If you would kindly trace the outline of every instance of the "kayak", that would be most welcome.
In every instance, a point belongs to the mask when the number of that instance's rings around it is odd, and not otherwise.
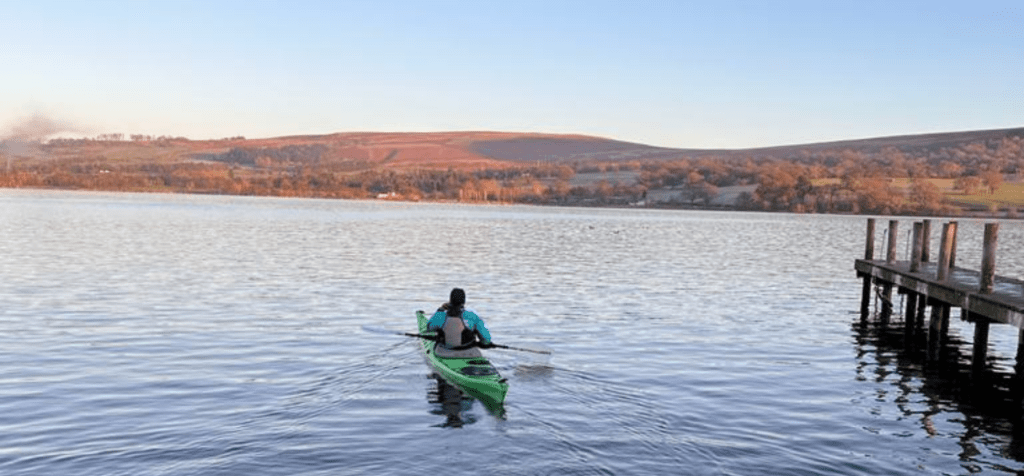
[[[436,354],[434,350],[435,342],[428,339],[420,339],[423,351],[427,362],[441,378],[464,393],[480,401],[492,412],[500,411],[509,387],[506,379],[500,376],[496,368],[485,357],[443,357]],[[416,311],[419,334],[433,336],[436,332],[426,330],[429,317],[422,311]]]

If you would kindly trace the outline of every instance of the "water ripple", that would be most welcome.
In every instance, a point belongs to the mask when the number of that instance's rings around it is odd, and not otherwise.
[[[1004,414],[1004,396],[976,401],[954,390],[963,372],[939,376],[888,342],[900,333],[859,328],[855,322],[860,288],[851,261],[862,252],[863,217],[842,217],[634,210],[562,209],[166,195],[135,195],[4,190],[0,192],[0,429],[0,474],[9,475],[66,474],[86,475],[559,474],[853,475],[985,472],[1011,475],[1024,468],[1024,452]],[[552,350],[551,357],[493,349],[488,355],[511,384],[503,418],[495,417],[474,400],[444,399],[412,339],[362,332],[363,326],[413,331],[413,310],[437,307],[453,286],[463,287],[499,343]],[[999,388],[1013,365],[1016,333],[992,329],[992,364]],[[999,230],[1008,248],[1024,239],[1024,225],[1010,221]],[[980,223],[963,221],[965,243],[980,234]],[[1021,260],[1009,256],[1001,269],[1014,276]],[[962,262],[973,263],[978,254],[965,246]]]

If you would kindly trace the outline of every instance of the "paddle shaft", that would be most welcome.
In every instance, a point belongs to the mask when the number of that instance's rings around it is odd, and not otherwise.
[[[412,333],[401,332],[397,334],[413,337],[421,338],[429,340],[436,340],[436,336],[431,335],[427,335]]]
[[[541,354],[551,354],[551,351],[546,351],[516,347],[492,343],[488,346],[479,346],[483,348],[488,348],[492,347],[497,348],[520,351],[531,352]],[[402,332],[401,335],[426,339],[430,340],[434,340],[437,338],[434,336],[420,334]]]
[[[541,354],[551,354],[551,352],[547,351],[531,349],[515,347],[504,345],[496,344],[492,343],[491,346],[497,348],[512,350],[529,352]]]

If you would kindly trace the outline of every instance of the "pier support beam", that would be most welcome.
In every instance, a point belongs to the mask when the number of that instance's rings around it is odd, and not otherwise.
[[[920,294],[910,289],[904,289],[907,299],[907,306],[904,319],[904,334],[905,348],[912,351],[916,346],[917,314],[917,307]],[[910,271],[913,272],[920,272],[922,257],[924,251],[923,238],[923,223],[914,223]]]
[[[931,220],[926,219],[921,222],[921,232],[920,245],[921,249],[920,256],[920,261],[923,263],[928,262],[932,259],[930,249],[930,242]],[[924,327],[926,307],[928,300],[927,295],[923,294],[917,294],[917,314],[914,318],[915,329]],[[939,337],[939,349],[935,349],[933,353],[928,356],[937,358],[942,342],[944,342],[946,335],[942,330]],[[948,312],[946,321],[948,329]]]
[[[863,282],[861,306],[861,319],[864,323],[868,317],[870,308],[872,280],[871,276],[865,275],[863,278]],[[874,260],[875,218],[869,218],[867,224],[867,230],[865,254],[865,260]]]
[[[908,292],[907,307],[905,314],[905,330],[904,335],[905,349],[912,350],[916,348],[916,343],[917,317],[918,312],[917,307],[919,299],[917,293]]]
[[[895,264],[897,255],[898,237],[898,228],[899,222],[896,220],[890,220],[888,228],[887,249],[886,260],[887,264]]]
[[[945,281],[948,277],[950,268],[953,266],[953,261],[955,258],[955,247],[956,225],[955,221],[943,225],[943,229],[937,267],[937,274],[936,279],[939,281]]]
[[[995,256],[998,233],[998,223],[987,223],[985,227],[981,270],[979,286],[979,294],[991,294],[994,289],[995,263]],[[972,356],[972,370],[975,375],[981,375],[986,367],[989,327],[989,320],[986,316],[968,312],[968,320],[975,321],[974,344]]]
[[[950,221],[949,224],[951,227],[951,246],[949,260],[949,267],[954,267],[956,264],[957,236],[957,229],[958,221]]]
[[[950,311],[950,306],[941,302],[933,301],[928,329],[928,359],[935,362],[941,358],[941,351],[948,334],[948,327]]]
[[[893,287],[891,283],[883,282],[881,289],[881,295],[882,307],[878,322],[883,326],[888,326],[892,313],[893,308],[892,297],[892,291]]]
[[[990,294],[994,291],[995,257],[999,223],[989,223],[985,225],[983,251],[979,288],[979,292],[983,294]],[[973,369],[976,374],[984,371],[986,363],[988,339],[989,320],[983,316],[971,314],[976,320],[974,350],[972,359]]]
[[[1014,371],[1014,377],[1012,387],[1015,416],[1018,424],[1023,423],[1024,415],[1024,385],[1024,327],[1018,331],[1018,343],[1015,360]]]
[[[912,248],[911,255],[910,272],[920,272],[921,264],[923,260],[923,223],[917,222],[919,223],[914,223],[912,238]]]
[[[969,316],[975,320],[975,324],[974,339],[972,357],[972,370],[976,377],[982,375],[986,367],[989,329],[989,321],[986,317],[970,313]]]
[[[979,285],[981,293],[988,294],[992,294],[994,287],[996,248],[998,236],[999,223],[989,223],[985,225],[983,252],[980,281]]]
[[[917,314],[914,321],[915,329],[923,328],[925,320],[926,309],[927,307],[928,299],[927,295],[923,294],[919,294],[918,299],[917,310]]]
[[[1014,366],[1016,375],[1020,378],[1024,373],[1024,327],[1018,331],[1018,343],[1015,361],[1015,366]]]
[[[922,243],[921,262],[927,262],[931,259],[930,254],[930,240],[931,220],[926,219],[922,221]]]
[[[899,222],[896,220],[889,220],[888,233],[886,261],[890,265],[896,263],[898,240],[898,226]],[[880,317],[880,322],[883,326],[887,325],[892,314],[893,305],[892,302],[892,291],[893,285],[889,282],[884,282],[882,286],[882,311]]]

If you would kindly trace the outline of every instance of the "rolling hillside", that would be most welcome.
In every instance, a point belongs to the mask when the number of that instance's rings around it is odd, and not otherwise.
[[[894,214],[1024,213],[1019,184],[1024,170],[1024,128],[900,136],[754,149],[712,150],[666,148],[589,136],[502,132],[346,133],[253,139],[237,138],[197,141],[182,138],[106,135],[91,139],[56,139],[45,142],[0,140],[0,186],[103,190],[417,200],[493,201],[559,205],[703,207],[802,212]]]
[[[1024,137],[1024,128],[900,136],[764,148],[717,150],[664,148],[591,136],[502,132],[373,133],[345,133],[253,139],[240,138],[196,141],[180,138],[161,138],[157,140],[54,140],[47,143],[0,141],[0,154],[13,161],[40,159],[66,159],[164,163],[187,161],[207,161],[254,165],[260,157],[295,163],[342,165],[353,170],[382,168],[395,169],[452,169],[462,170],[497,169],[524,164],[563,164],[597,162],[606,163],[716,157],[726,159],[771,157],[784,160],[795,160],[808,154],[847,151],[872,154],[887,149],[894,149],[913,155],[925,154],[937,149],[1011,137]]]

